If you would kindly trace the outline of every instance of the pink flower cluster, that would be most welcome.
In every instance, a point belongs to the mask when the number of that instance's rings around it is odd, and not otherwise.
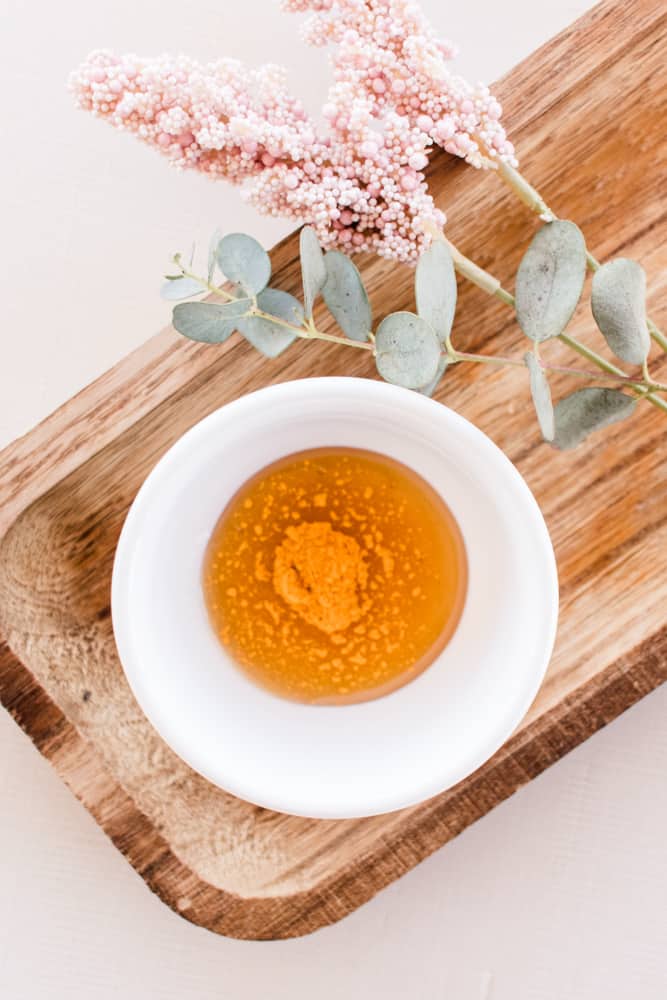
[[[513,150],[499,121],[501,108],[484,86],[475,88],[449,73],[445,63],[453,54],[451,45],[436,40],[419,7],[410,0],[282,0],[284,10],[312,12],[305,26],[306,39],[313,45],[335,44],[333,83],[323,110],[324,123],[314,123],[286,88],[284,71],[272,65],[249,71],[236,61],[223,59],[203,66],[184,56],[147,59],[95,51],[70,79],[79,106],[140,137],[163,153],[176,167],[189,167],[243,186],[243,193],[261,212],[313,224],[323,246],[366,251],[413,263],[430,239],[428,231],[445,224],[444,214],[434,205],[423,176],[430,151],[437,145],[479,167],[490,163],[486,154],[514,161]]]
[[[365,98],[373,116],[380,121],[388,109],[405,118],[424,135],[425,143],[437,145],[479,167],[487,164],[479,139],[489,154],[514,162],[514,149],[499,121],[502,109],[487,87],[480,84],[474,87],[464,79],[449,72],[447,64],[457,53],[452,42],[438,40],[418,4],[412,0],[281,0],[285,11],[314,11],[305,24],[303,34],[309,44],[319,46],[334,44],[338,46],[333,62],[334,82],[325,111],[330,118],[342,114],[356,101]]]

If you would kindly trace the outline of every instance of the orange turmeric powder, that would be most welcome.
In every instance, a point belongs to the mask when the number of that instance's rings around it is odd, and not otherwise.
[[[361,618],[371,603],[365,594],[368,577],[368,570],[365,554],[353,537],[334,530],[329,522],[313,522],[288,527],[283,541],[276,550],[273,574],[273,583],[276,593],[307,622],[329,634],[340,632]]]
[[[364,700],[389,692],[417,675],[433,661],[455,629],[465,598],[466,562],[461,536],[448,508],[430,486],[409,469],[381,455],[354,449],[320,449],[289,456],[261,471],[241,488],[225,509],[208,545],[203,572],[204,595],[213,627],[234,661],[258,683],[285,697],[306,702],[336,704]]]

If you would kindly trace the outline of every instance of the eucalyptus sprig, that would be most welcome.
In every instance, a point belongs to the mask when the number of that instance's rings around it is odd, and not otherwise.
[[[565,333],[582,294],[587,266],[587,252],[582,232],[571,222],[554,219],[541,226],[519,264],[514,295],[503,288],[498,280],[465,257],[439,233],[418,261],[415,273],[416,312],[400,311],[389,314],[373,329],[372,311],[361,274],[351,258],[337,250],[323,252],[312,227],[304,227],[299,238],[304,304],[291,294],[270,286],[271,258],[256,240],[244,234],[215,235],[209,248],[207,277],[196,275],[179,253],[172,259],[178,273],[168,275],[162,294],[169,300],[183,299],[173,309],[173,327],[187,338],[204,343],[223,343],[236,330],[266,357],[276,358],[297,339],[323,340],[369,351],[383,380],[431,396],[450,367],[465,362],[524,368],[543,439],[560,449],[576,447],[588,435],[632,414],[638,398],[667,411],[666,386],[652,378],[647,365],[650,342],[645,310],[645,274],[638,264],[621,258],[598,267],[593,282],[591,301],[592,315],[612,352],[623,362],[641,367],[641,373],[633,376]],[[460,352],[453,344],[451,334],[456,309],[457,291],[455,269],[514,310],[520,328],[533,347],[520,358]],[[541,355],[542,344],[556,338],[597,367],[598,371],[547,364]],[[549,374],[562,373],[577,379],[607,383],[578,389],[552,404]],[[318,330],[313,319],[313,305],[320,295],[341,330],[341,336]],[[206,292],[223,301],[197,301]],[[219,276],[231,284],[231,291],[218,286]]]

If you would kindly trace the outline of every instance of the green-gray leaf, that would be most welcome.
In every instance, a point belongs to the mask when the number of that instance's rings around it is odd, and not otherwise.
[[[259,243],[253,238],[245,234],[236,233],[225,236],[219,243],[217,249],[217,259],[221,270],[228,279],[241,285],[247,295],[256,295],[266,287],[271,275],[271,265],[269,256]]]
[[[296,338],[297,334],[286,327],[263,317],[255,316],[248,316],[239,322],[239,330],[254,347],[267,357],[274,358],[284,351]],[[304,312],[300,303],[293,295],[277,289],[267,288],[257,296],[257,307],[262,311],[299,327],[303,322]]]
[[[531,393],[537,416],[540,429],[544,439],[549,442],[553,441],[555,434],[555,427],[554,410],[548,381],[545,373],[534,353],[530,352],[523,356],[529,371]]]
[[[160,293],[163,299],[172,301],[185,299],[205,293],[207,289],[200,281],[186,276],[179,276],[169,279],[161,286]]]
[[[251,304],[249,298],[221,304],[194,302],[177,305],[173,311],[173,326],[180,333],[193,340],[208,343],[223,343],[238,326],[240,317],[244,315]]]
[[[360,341],[366,341],[372,324],[371,307],[359,271],[349,257],[338,251],[328,251],[324,257],[327,278],[321,290],[325,303],[343,331],[349,338]]]
[[[431,381],[424,386],[420,387],[417,391],[426,396],[431,397],[438,386],[447,368],[448,362],[447,357],[441,356],[435,376]]]
[[[312,316],[313,304],[328,277],[324,261],[324,256],[314,229],[308,225],[301,229],[300,240],[300,256],[304,296],[305,315],[309,320]]]
[[[218,247],[222,238],[222,232],[217,228],[210,239],[208,253],[208,280],[209,284],[212,283],[215,273],[217,262],[217,255]]]
[[[616,389],[598,388],[585,388],[575,392],[559,401],[554,409],[555,427],[554,446],[561,449],[574,448],[590,434],[625,418],[634,411],[637,400]]]
[[[518,323],[525,334],[533,341],[541,342],[561,334],[565,329],[574,312],[582,292],[586,269],[586,251],[584,237],[576,224],[563,220],[555,220],[544,225],[534,237],[519,266],[516,281],[515,304]]]
[[[375,345],[377,369],[382,378],[391,383],[411,389],[419,389],[428,385],[436,376],[441,355],[440,345],[437,336],[431,327],[421,318],[409,312],[397,312],[386,317],[381,323],[376,333]]]
[[[421,256],[416,267],[415,286],[417,312],[434,330],[443,345],[450,334],[455,314],[457,295],[456,277],[451,254],[446,244],[440,240],[436,240]]]
[[[643,268],[637,262],[624,258],[618,258],[602,265],[594,275],[592,284],[591,305],[594,318],[608,345],[616,356],[631,364],[642,364],[648,355],[650,342],[646,318],[646,276]]]

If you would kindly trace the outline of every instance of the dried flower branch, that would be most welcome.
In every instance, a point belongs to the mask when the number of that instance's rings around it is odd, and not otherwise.
[[[319,122],[310,118],[297,98],[287,91],[285,71],[271,65],[252,71],[227,58],[203,66],[184,56],[147,59],[95,51],[70,80],[78,105],[135,134],[174,163],[241,186],[242,192],[261,212],[308,223],[301,238],[305,309],[292,295],[267,287],[271,262],[256,241],[240,234],[213,240],[207,278],[198,277],[176,257],[178,274],[169,276],[164,297],[180,299],[214,291],[223,303],[190,302],[175,306],[174,326],[188,337],[219,343],[237,329],[258,349],[273,358],[298,338],[341,342],[373,353],[381,376],[430,395],[450,365],[466,362],[525,366],[542,433],[561,447],[575,446],[589,432],[630,414],[638,397],[666,412],[665,385],[652,379],[648,362],[650,338],[667,350],[667,339],[645,313],[645,275],[639,264],[621,259],[599,265],[575,224],[559,219],[535,188],[518,172],[515,151],[502,126],[500,104],[483,84],[474,87],[448,69],[455,47],[438,39],[414,0],[281,0],[283,10],[308,14],[302,34],[310,45],[332,47],[333,81]],[[444,238],[445,217],[428,192],[424,171],[436,146],[478,168],[492,168],[543,222],[519,266],[514,294]],[[457,298],[454,270],[511,308],[533,348],[522,360],[469,354],[455,349],[450,336]],[[360,274],[347,255],[361,250],[416,265],[417,314],[393,313],[373,334],[370,307]],[[567,325],[581,297],[587,267],[594,271],[592,315],[614,356],[642,370],[636,377],[568,334]],[[540,344],[555,337],[601,372],[550,366],[541,359]],[[547,376],[551,370],[616,385],[581,389],[552,406]],[[319,332],[312,319],[312,302],[320,293],[344,335]],[[239,287],[236,295],[226,294],[213,283],[216,266]]]
[[[334,43],[333,67],[334,81],[323,109],[325,124],[314,123],[285,86],[285,72],[274,65],[248,71],[239,62],[225,59],[204,66],[184,56],[144,59],[131,55],[120,58],[108,52],[94,52],[69,80],[79,106],[140,137],[180,168],[191,168],[244,186],[244,195],[263,213],[313,224],[322,245],[352,252],[367,251],[413,264],[429,242],[428,227],[442,227],[446,219],[429,195],[424,175],[430,151],[437,145],[479,167],[501,157],[515,164],[514,151],[500,123],[501,108],[485,86],[473,87],[446,68],[454,47],[436,40],[418,6],[405,0],[341,0],[337,2],[286,0],[285,9],[315,11],[306,29],[307,40],[315,45]]]

